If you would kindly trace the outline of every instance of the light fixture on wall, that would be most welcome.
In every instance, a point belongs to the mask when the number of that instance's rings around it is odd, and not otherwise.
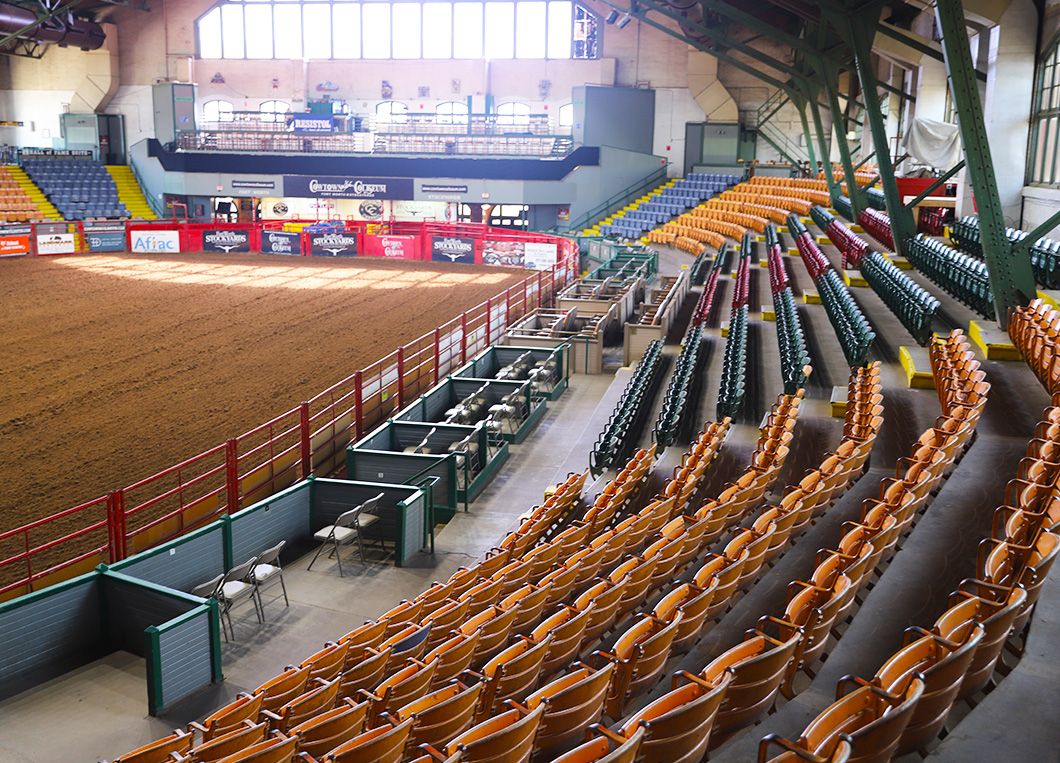
[[[618,20],[620,14],[617,10],[613,9],[607,14],[605,20],[607,24],[612,25]]]
[[[210,79],[211,84],[225,84],[225,78],[219,71],[212,76],[211,81]]]
[[[632,16],[626,12],[622,17],[616,24],[617,28],[622,29],[629,25],[632,20]]]

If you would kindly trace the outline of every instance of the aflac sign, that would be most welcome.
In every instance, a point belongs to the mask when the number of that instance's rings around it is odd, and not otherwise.
[[[135,253],[176,253],[180,251],[179,232],[174,230],[156,230],[152,231],[133,231],[131,235],[132,242],[131,251]]]

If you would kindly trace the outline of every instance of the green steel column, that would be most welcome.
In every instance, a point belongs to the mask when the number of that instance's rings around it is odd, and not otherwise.
[[[855,219],[859,216],[860,212],[866,208],[863,191],[857,185],[852,161],[846,136],[846,125],[843,111],[840,107],[837,89],[837,71],[833,68],[825,74],[825,88],[829,105],[833,120],[833,128],[843,170],[847,183],[847,195],[850,200]]]
[[[816,98],[816,93],[808,87],[808,100],[822,156],[822,166],[828,188],[834,204],[836,199],[841,193],[839,185],[835,180],[831,170],[830,153],[824,130],[819,108]]]
[[[912,212],[904,206],[896,181],[877,82],[871,59],[872,42],[877,25],[875,16],[871,15],[862,18],[846,15],[836,20],[838,26],[846,32],[855,56],[855,64],[861,85],[867,123],[870,128],[886,205],[890,217],[896,253],[902,256],[906,240],[916,235],[916,228]]]
[[[810,176],[815,178],[817,165],[813,141],[813,136],[809,128],[806,112],[807,103],[801,100],[795,103],[797,105],[807,150],[810,167]]]
[[[960,0],[936,0],[936,18],[942,37],[943,52],[965,153],[966,161],[979,212],[982,248],[989,273],[998,323],[1004,328],[1010,308],[1028,304],[1036,292],[1029,256],[1013,256],[1012,247],[1005,234],[1005,224],[974,66],[972,62],[964,12]]]

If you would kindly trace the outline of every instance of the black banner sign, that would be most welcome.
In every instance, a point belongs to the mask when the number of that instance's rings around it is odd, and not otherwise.
[[[301,234],[275,231],[262,231],[261,249],[262,253],[299,256],[302,254],[301,247]]]
[[[235,252],[250,252],[250,234],[248,230],[242,229],[208,229],[203,231],[203,251],[222,251],[226,253]]]
[[[322,233],[310,235],[310,255],[315,256],[348,257],[357,256],[357,238],[356,233]]]
[[[436,235],[431,238],[431,257],[432,261],[454,262],[474,264],[474,239],[461,237],[441,236]]]

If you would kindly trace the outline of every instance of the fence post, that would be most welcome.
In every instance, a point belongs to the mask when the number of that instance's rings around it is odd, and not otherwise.
[[[440,355],[441,329],[437,326],[434,331],[434,368],[433,381],[436,385],[440,378]]]
[[[354,373],[354,393],[355,415],[355,434],[358,441],[362,435],[364,419],[363,408],[363,371],[359,370]]]
[[[538,271],[537,276],[537,282],[536,307],[541,307],[543,303],[543,281],[544,271]]]
[[[522,306],[521,315],[525,315],[529,312],[528,299],[528,289],[527,285],[529,278],[523,280],[522,285]]]
[[[126,537],[124,495],[123,489],[111,492],[108,496],[107,508],[108,512],[108,523],[111,539],[109,551],[111,564],[120,561],[127,556],[126,547]]]
[[[467,313],[466,311],[461,314],[461,363],[462,365],[467,362]]]
[[[486,344],[488,347],[491,343],[492,308],[492,298],[487,298],[486,303]]]
[[[550,305],[555,304],[556,286],[556,270],[554,267],[551,272],[551,279],[549,295],[549,301]]]
[[[504,329],[511,325],[511,287],[507,287],[505,295],[505,318]]]
[[[227,508],[227,513],[231,514],[239,510],[239,488],[238,465],[237,443],[236,439],[228,439],[225,444],[225,461]]]
[[[310,414],[308,401],[300,403],[300,440],[301,462],[301,475],[303,479],[307,478],[312,472],[311,440],[310,431]]]
[[[404,346],[397,347],[397,363],[398,385],[398,400],[397,404],[398,410],[404,408],[405,391],[404,372]]]

